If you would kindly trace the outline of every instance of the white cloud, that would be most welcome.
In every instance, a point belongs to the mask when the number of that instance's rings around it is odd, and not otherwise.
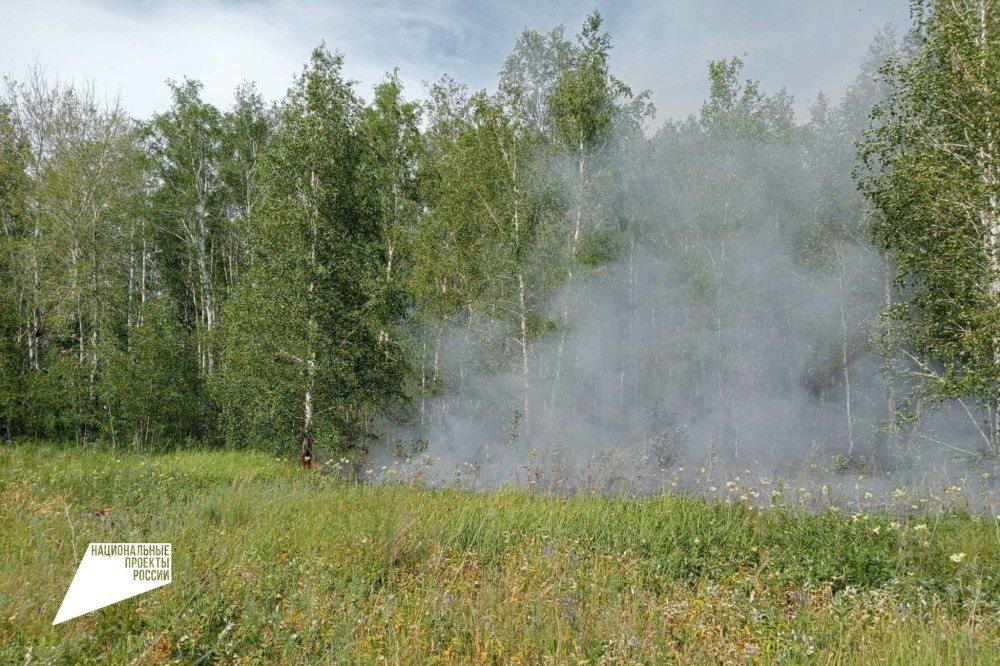
[[[424,5],[423,10],[365,6],[361,3],[333,5],[295,0],[267,3],[224,4],[186,0],[169,3],[144,3],[133,6],[81,0],[50,0],[28,3],[0,1],[0,64],[0,71],[21,78],[35,62],[60,79],[88,79],[111,98],[120,92],[124,105],[137,115],[145,115],[170,103],[164,80],[186,76],[203,81],[207,100],[226,105],[235,86],[243,80],[255,81],[267,99],[281,97],[315,45],[325,40],[329,48],[346,53],[345,74],[361,82],[362,93],[396,64],[413,95],[421,80],[439,75],[429,66],[426,45],[434,41],[435,30],[443,41],[455,41],[447,13],[432,5]]]
[[[7,22],[0,40],[0,60],[14,76],[21,76],[35,62],[60,79],[91,79],[99,90],[113,97],[120,91],[125,106],[140,116],[167,105],[169,97],[164,80],[186,75],[203,80],[209,99],[227,100],[234,86],[243,79],[257,80],[268,95],[280,94],[301,62],[306,48],[296,46],[289,32],[262,13],[194,2],[180,2],[169,6],[150,7],[148,11],[122,11],[112,6],[79,0],[29,3],[3,3],[3,12],[14,20]]]
[[[166,106],[170,99],[164,80],[186,76],[203,81],[207,99],[221,105],[229,104],[233,88],[242,80],[255,80],[267,99],[280,98],[314,46],[321,41],[346,55],[345,74],[361,82],[361,94],[396,65],[410,95],[420,94],[420,83],[447,72],[475,88],[493,85],[496,72],[522,26],[545,30],[560,22],[574,32],[593,0],[521,0],[511,3],[463,2],[459,0],[399,0],[322,2],[318,0],[200,0],[39,0],[32,2],[0,0],[0,72],[22,77],[35,62],[64,79],[88,79],[111,97],[120,91],[125,106],[138,116]],[[615,69],[637,89],[651,88],[662,116],[696,112],[706,90],[705,63],[708,59],[747,54],[747,72],[771,90],[786,84],[796,97],[800,111],[820,89],[838,96],[850,79],[871,35],[889,19],[905,20],[906,0],[880,0],[876,2],[765,0],[748,3],[735,0],[708,0],[701,2],[602,3],[613,38]]]

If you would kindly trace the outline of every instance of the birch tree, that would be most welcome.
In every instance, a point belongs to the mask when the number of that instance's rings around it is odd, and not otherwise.
[[[396,313],[406,300],[405,285],[410,236],[417,224],[420,207],[417,177],[417,171],[421,148],[420,119],[420,103],[404,101],[402,87],[395,72],[375,88],[373,102],[362,110],[358,128],[365,146],[362,175],[366,184],[363,188],[379,227],[379,241],[385,244],[379,251],[384,257],[384,265],[380,275],[383,293],[380,301]],[[379,330],[379,345],[389,341],[389,329]],[[395,314],[386,312],[388,321],[395,318]]]
[[[401,393],[405,365],[391,338],[379,343],[379,335],[391,325],[379,286],[385,263],[380,227],[363,191],[362,165],[367,147],[358,129],[360,102],[341,74],[342,58],[319,47],[280,107],[277,132],[259,166],[260,192],[252,214],[251,259],[229,308],[223,340],[223,375],[218,384],[230,441],[238,441],[248,435],[256,440],[290,444],[298,434],[302,464],[312,466],[317,444],[337,452],[351,446],[362,448],[376,413]]]
[[[862,186],[874,209],[874,237],[898,267],[897,283],[899,302],[889,311],[909,349],[910,375],[920,381],[917,394],[936,401],[958,399],[971,408],[980,407],[984,415],[980,430],[985,448],[996,452],[1000,438],[1000,179],[1000,157],[997,140],[1000,111],[1000,5],[994,0],[920,0],[912,4],[916,22],[910,59],[892,59],[885,71],[895,89],[889,101],[877,108],[862,156],[867,168]]]
[[[74,87],[50,82],[37,70],[24,83],[12,83],[7,93],[28,153],[24,170],[29,180],[24,201],[21,244],[14,279],[21,296],[21,312],[30,376],[32,411],[44,416],[38,424],[48,433],[87,439],[98,434],[104,411],[101,384],[111,353],[121,341],[121,316],[124,312],[123,238],[143,194],[142,163],[133,123],[119,106],[101,104],[89,86]]]
[[[186,79],[180,83],[170,82],[173,103],[171,109],[155,117],[152,123],[151,148],[157,163],[157,185],[152,204],[158,216],[157,225],[164,251],[164,278],[180,304],[190,331],[195,334],[199,366],[205,374],[212,374],[214,360],[211,337],[219,317],[221,240],[223,223],[222,134],[222,117],[217,108],[201,99],[202,84]]]
[[[624,205],[614,194],[619,193],[622,175],[615,157],[621,139],[629,140],[654,113],[647,90],[634,95],[630,87],[610,72],[611,38],[603,29],[603,20],[599,12],[595,11],[588,15],[576,40],[571,66],[562,72],[552,87],[547,102],[552,128],[551,139],[554,151],[562,163],[570,204],[564,267],[566,287],[562,315],[562,328],[553,373],[552,403],[556,401],[556,388],[560,381],[565,333],[570,321],[569,295],[574,279],[578,278],[581,265],[600,265],[616,258],[621,252],[620,225],[614,225]]]
[[[22,262],[25,245],[28,241],[26,214],[27,192],[30,183],[26,170],[29,153],[27,142],[13,112],[8,104],[0,103],[0,337],[0,423],[8,440],[19,431],[24,418],[27,373],[29,368],[28,348],[24,343],[29,324],[25,311],[25,294],[20,290],[23,286]]]

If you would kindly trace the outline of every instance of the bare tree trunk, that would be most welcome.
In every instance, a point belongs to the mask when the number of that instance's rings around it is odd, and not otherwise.
[[[308,288],[308,303],[309,315],[307,337],[306,370],[306,384],[304,394],[304,438],[301,459],[302,465],[307,468],[312,468],[314,457],[313,447],[314,439],[314,398],[316,367],[316,302],[317,288],[316,277],[318,222],[318,211],[314,206],[311,216],[311,223],[310,252],[309,257],[311,272],[310,282]],[[316,182],[315,170],[311,174],[311,188],[315,194]]]
[[[211,375],[214,364],[209,339],[216,319],[215,308],[209,232],[206,221],[209,215],[207,202],[210,195],[209,176],[206,172],[206,165],[200,161],[194,168],[194,178],[196,199],[193,218],[185,222],[187,242],[192,264],[189,268],[189,279],[191,280],[197,332],[199,364],[202,372]]]
[[[142,305],[144,305],[147,299],[147,258],[148,254],[147,245],[147,240],[144,233],[142,241],[142,249],[139,290],[140,306],[137,316],[137,326],[142,324],[143,318]]]
[[[99,366],[99,342],[101,314],[100,310],[101,302],[101,266],[100,245],[97,232],[100,218],[98,210],[94,207],[91,223],[91,261],[93,292],[91,296],[91,349],[92,355],[89,382],[89,397],[93,406],[96,407],[97,393],[97,378]]]
[[[887,383],[886,407],[888,415],[888,429],[885,440],[885,445],[880,447],[875,453],[876,461],[881,465],[887,462],[891,451],[897,448],[899,444],[900,434],[898,419],[898,410],[895,386],[896,376],[890,359],[889,363]],[[893,282],[892,263],[886,259],[884,267],[884,310],[887,314],[891,310],[893,303]],[[892,333],[891,322],[887,322],[885,332],[887,343]]]
[[[32,304],[30,317],[27,329],[27,340],[29,356],[29,369],[35,372],[40,371],[40,359],[39,340],[41,328],[40,317],[38,307]]]
[[[584,204],[585,156],[584,150],[585,146],[583,136],[579,139],[577,197],[574,226],[570,247],[570,261],[566,276],[565,294],[563,300],[563,322],[565,326],[569,319],[569,294],[578,251],[578,244],[582,228],[582,209]],[[554,374],[554,378],[551,395],[552,409],[554,411],[561,374],[565,342],[566,332],[561,330],[557,347]]]
[[[393,266],[394,252],[394,247],[392,239],[392,230],[397,223],[398,215],[398,184],[394,182],[393,189],[393,217],[389,224],[387,224],[383,230],[385,237],[387,249],[386,262],[386,283],[387,287],[391,283]],[[387,345],[389,338],[388,330],[384,329],[379,330],[378,343],[381,345]]]
[[[988,52],[991,38],[989,34],[989,4],[987,0],[979,0],[979,45],[981,52],[979,67],[985,113],[984,123],[986,135],[978,153],[977,159],[983,185],[988,195],[986,208],[980,211],[980,220],[986,236],[985,249],[991,273],[989,293],[995,307],[1000,307],[1000,197],[998,197],[998,186],[993,120],[989,111],[991,94]],[[1000,447],[1000,405],[993,405],[997,417],[992,419],[991,430],[992,444],[994,448]],[[995,334],[992,341],[994,364],[1000,366],[1000,335]]]
[[[518,264],[518,271],[517,275],[518,285],[519,339],[521,351],[521,364],[523,388],[523,405],[522,422],[524,426],[522,432],[526,434],[530,427],[530,369],[528,343],[526,296],[526,286],[523,267],[520,208],[520,191],[518,183],[519,179],[516,158],[516,151],[511,151],[511,154],[507,157],[510,169],[513,186],[513,222],[515,234],[515,257]]]
[[[439,330],[435,343],[433,361],[433,366],[432,385],[438,386],[440,367],[440,351],[442,340],[441,334]]]
[[[839,304],[841,329],[842,336],[841,341],[841,358],[844,386],[846,423],[848,443],[848,456],[853,455],[855,446],[852,407],[851,382],[849,360],[849,343],[844,296],[843,274],[845,261],[843,245],[838,248],[840,263],[840,270],[838,276]]]
[[[135,266],[136,262],[135,251],[135,224],[134,219],[130,224],[128,258],[129,265],[128,274],[126,312],[126,327],[127,343],[130,348],[133,326],[133,318],[135,283]]]
[[[523,420],[525,432],[529,427],[530,406],[529,402],[530,388],[530,372],[527,333],[527,319],[525,289],[525,284],[523,272],[519,270],[518,277],[519,301],[521,358],[523,381]]]
[[[583,138],[581,136],[579,144],[578,171],[578,198],[576,210],[576,216],[571,251],[573,258],[575,258],[582,225],[582,213],[584,189],[585,162]]]
[[[206,231],[203,220],[199,221],[199,235],[196,246],[198,275],[200,284],[202,313],[201,318],[205,325],[204,333],[208,338],[204,346],[204,354],[203,369],[206,374],[211,374],[214,366],[210,342],[210,338],[215,320],[215,308],[212,281],[208,265]]]
[[[427,374],[426,359],[427,345],[425,339],[422,345],[421,362],[421,377],[420,420],[421,426],[426,424],[427,383]]]
[[[310,350],[310,355],[307,359],[307,383],[304,395],[304,431],[305,433],[301,455],[301,464],[306,468],[311,468],[313,464],[314,427],[313,418],[314,413],[313,394],[313,385],[315,377],[315,354]]]
[[[77,327],[77,332],[78,362],[82,367],[85,363],[85,340],[84,321],[82,312],[83,308],[79,275],[80,252],[74,239],[70,254],[70,259],[72,267],[70,288],[75,300],[75,312]]]

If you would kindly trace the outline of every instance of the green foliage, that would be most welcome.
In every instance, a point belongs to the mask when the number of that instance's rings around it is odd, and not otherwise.
[[[611,139],[617,99],[631,94],[627,87],[609,75],[610,37],[601,31],[603,18],[596,11],[588,16],[579,36],[575,67],[566,72],[557,82],[548,102],[553,117],[557,136],[572,150],[581,150],[603,144]]]
[[[201,98],[202,84],[186,79],[180,83],[170,82],[173,103],[169,111],[155,115],[150,124],[148,144],[154,188],[149,203],[156,248],[159,283],[156,287],[172,294],[186,328],[194,335],[199,368],[204,376],[212,375],[215,355],[213,329],[218,326],[219,312],[235,284],[245,260],[249,217],[256,193],[253,171],[270,133],[269,120],[261,99],[251,86],[238,87],[233,110],[225,114]]]
[[[129,300],[122,279],[127,270],[121,259],[143,202],[142,154],[138,149],[133,123],[119,109],[99,107],[91,91],[48,85],[37,73],[24,82],[9,84],[4,103],[5,115],[20,141],[21,158],[7,162],[25,175],[15,218],[4,216],[4,261],[6,274],[3,306],[17,344],[4,364],[22,370],[19,401],[23,410],[18,423],[8,425],[9,430],[86,438],[99,436],[104,407],[100,386],[110,355],[122,341]]]
[[[575,65],[576,50],[573,44],[566,38],[564,26],[557,26],[544,35],[526,28],[516,40],[512,51],[506,59],[499,75],[499,92],[505,105],[516,122],[530,128],[541,136],[553,137],[555,120],[550,104],[555,87],[566,77]]]
[[[872,235],[898,266],[896,284],[901,303],[890,311],[900,343],[911,348],[911,375],[918,380],[918,394],[937,400],[971,398],[993,413],[984,427],[988,447],[996,448],[1000,427],[996,409],[1000,402],[1000,314],[1000,206],[996,119],[1000,116],[1000,9],[989,3],[927,1],[914,3],[919,21],[910,39],[911,57],[891,60],[884,70],[894,89],[890,100],[876,109],[861,156],[862,186],[873,207]]]
[[[739,58],[709,62],[710,98],[702,105],[699,122],[717,136],[744,139],[786,139],[791,137],[794,127],[794,112],[791,98],[784,89],[774,96],[766,96],[760,90],[757,82],[749,79],[741,82],[740,77],[744,62]]]
[[[102,383],[107,419],[105,432],[113,441],[129,444],[139,449],[172,444],[202,435],[210,416],[197,409],[206,404],[191,339],[186,335],[172,301],[162,296],[142,305],[137,314],[138,324],[132,329],[127,349],[114,355]]]
[[[816,343],[818,359],[805,380],[825,400],[842,388],[850,424],[849,374],[868,347],[849,336],[845,302],[875,284],[855,263],[865,249],[859,202],[848,174],[858,122],[886,90],[872,73],[892,48],[883,34],[840,105],[818,97],[808,123],[797,123],[786,91],[766,95],[737,58],[709,63],[709,96],[698,115],[645,134],[654,111],[647,91],[635,92],[612,73],[612,42],[595,10],[573,40],[560,25],[547,33],[524,30],[502,68],[496,93],[470,92],[447,77],[431,87],[425,103],[406,99],[395,71],[376,87],[368,105],[342,75],[342,57],[318,48],[284,100],[271,109],[251,85],[241,86],[227,111],[205,101],[198,81],[170,82],[171,106],[139,125],[82,89],[48,85],[40,76],[10,86],[0,106],[0,427],[7,434],[129,441],[149,448],[195,435],[234,446],[284,450],[311,438],[332,451],[364,446],[380,421],[419,401],[421,425],[427,425],[427,399],[465,382],[465,367],[521,380],[520,432],[530,432],[533,412],[553,412],[568,335],[597,311],[589,295],[627,264],[625,331],[638,332],[639,282],[677,296],[685,320],[672,344],[678,358],[700,366],[687,380],[700,399],[736,402],[721,389],[728,371],[751,375],[763,368],[747,346],[755,295],[777,280],[835,284],[841,317],[839,360],[831,361],[832,343]],[[867,190],[875,211],[875,234],[899,269],[902,304],[890,309],[929,388],[939,399],[972,396],[988,407],[996,407],[996,253],[983,252],[983,230],[995,216],[996,162],[990,138],[996,114],[994,12],[976,33],[976,13],[923,2],[911,58],[888,67],[897,94],[875,114],[865,157],[873,160]],[[814,324],[783,301],[768,310],[773,331]],[[647,250],[664,259],[655,271],[638,258]],[[734,320],[746,329],[736,336],[721,335]],[[549,405],[530,406],[531,394],[546,394]],[[164,387],[160,402],[144,394],[150,386]],[[782,248],[766,257],[749,256],[762,247]],[[715,337],[712,358],[695,357]]]
[[[623,255],[620,238],[604,229],[599,229],[581,236],[578,252],[578,261],[582,266],[598,267],[612,263]]]
[[[245,437],[287,445],[322,431],[335,433],[322,443],[335,448],[344,442],[355,442],[367,436],[373,416],[400,394],[406,365],[395,340],[384,335],[400,315],[401,301],[392,297],[384,279],[387,230],[365,193],[366,186],[365,155],[371,148],[359,127],[360,104],[340,74],[342,59],[318,48],[278,112],[278,129],[260,164],[258,202],[253,211],[250,265],[241,277],[238,290],[226,311],[219,394],[229,441],[235,442]]]
[[[28,365],[24,347],[17,343],[22,324],[18,320],[20,295],[17,289],[20,251],[23,246],[27,229],[24,221],[27,190],[30,184],[26,171],[29,149],[20,129],[15,125],[12,110],[0,103],[0,229],[2,233],[0,237],[0,425],[8,438],[14,433],[23,417]]]

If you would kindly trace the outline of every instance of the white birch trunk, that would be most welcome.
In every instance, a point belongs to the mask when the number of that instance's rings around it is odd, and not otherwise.
[[[845,263],[843,247],[840,247],[838,253],[840,257],[840,272],[838,276],[839,302],[841,330],[841,359],[844,385],[845,413],[849,456],[853,455],[855,446],[854,435],[854,428],[852,408],[851,382],[849,362],[849,348],[848,329],[846,319],[846,312],[844,300],[844,277],[843,273]]]
[[[525,431],[529,428],[530,402],[530,371],[527,332],[526,292],[523,272],[519,271],[518,275],[520,330],[520,339],[523,386],[523,421],[525,425]]]
[[[563,300],[563,323],[567,322],[569,318],[569,291],[578,251],[578,243],[582,227],[582,215],[585,169],[584,140],[582,135],[579,140],[577,198],[574,227],[571,239],[570,254],[570,263],[567,272],[566,294]],[[560,332],[556,355],[553,384],[551,398],[553,411],[554,410],[558,387],[561,376],[561,368],[564,354],[565,332]]]
[[[989,295],[994,308],[1000,308],[1000,197],[997,192],[998,186],[994,131],[991,113],[990,65],[988,57],[991,37],[989,33],[990,5],[989,0],[979,0],[979,17],[980,77],[982,85],[982,94],[985,134],[977,156],[980,177],[987,196],[986,207],[979,212],[980,222],[985,233],[985,252],[990,270]],[[994,412],[991,425],[993,446],[996,447],[1000,441],[1000,410],[997,405],[992,405]],[[994,364],[1000,366],[1000,336],[994,335],[992,342]]]
[[[310,280],[307,299],[309,314],[307,336],[306,367],[306,381],[303,404],[304,414],[304,428],[305,432],[302,455],[302,464],[307,467],[311,467],[313,462],[314,414],[314,397],[316,370],[316,301],[317,288],[316,277],[318,222],[318,211],[314,205],[310,220],[310,251],[309,255],[310,269]],[[310,184],[314,195],[316,184],[316,174],[312,171]]]

